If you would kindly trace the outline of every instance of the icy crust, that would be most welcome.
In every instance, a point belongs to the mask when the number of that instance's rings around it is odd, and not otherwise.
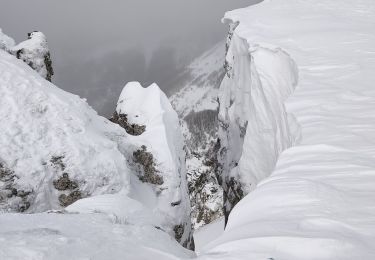
[[[220,149],[218,154],[219,172],[224,191],[224,213],[227,218],[233,207],[247,194],[255,188],[257,183],[270,175],[281,152],[287,148],[293,145],[298,135],[297,129],[290,128],[290,124],[294,125],[293,118],[286,113],[284,103],[287,97],[293,92],[298,80],[298,71],[294,62],[286,52],[279,48],[264,47],[256,45],[250,47],[246,41],[237,34],[236,29],[237,23],[232,23],[228,39],[226,60],[225,64],[226,75],[220,87],[219,100],[220,105],[219,112],[219,143]]]
[[[78,97],[63,91],[44,80],[27,66],[7,53],[0,51],[0,125],[2,134],[0,136],[0,162],[3,168],[10,172],[9,176],[1,175],[1,202],[0,206],[3,211],[19,211],[19,192],[27,193],[27,198],[23,198],[28,206],[21,211],[36,212],[61,208],[61,202],[58,198],[63,194],[67,196],[74,190],[79,191],[81,197],[92,196],[105,193],[114,193],[124,189],[129,189],[129,172],[123,154],[119,151],[117,139],[126,137],[122,130],[101,117],[84,101]],[[57,181],[66,173],[74,184],[57,189]]]
[[[184,142],[179,123],[178,115],[173,109],[167,97],[155,83],[145,89],[138,82],[130,82],[124,88],[119,98],[116,111],[118,115],[126,116],[128,124],[133,125],[144,126],[145,131],[139,135],[129,136],[129,139],[137,148],[133,154],[133,160],[140,169],[139,177],[142,182],[147,184],[151,184],[155,192],[155,198],[152,206],[157,216],[160,215],[163,220],[160,227],[175,237],[185,247],[193,249],[192,230],[190,216],[191,211],[187,186],[187,181],[185,161]],[[149,160],[153,160],[151,166]]]
[[[294,259],[298,260],[335,259],[373,259],[375,255],[375,200],[375,167],[374,163],[375,153],[374,135],[375,121],[374,112],[375,106],[374,75],[375,63],[375,3],[370,0],[353,1],[295,0],[269,0],[255,6],[227,13],[225,19],[239,23],[235,33],[248,44],[251,51],[255,45],[266,48],[278,46],[291,55],[298,65],[299,73],[298,87],[286,103],[286,111],[295,116],[300,126],[302,138],[298,144],[282,153],[272,174],[257,185],[256,189],[239,202],[232,212],[224,234],[205,249],[201,259]]]

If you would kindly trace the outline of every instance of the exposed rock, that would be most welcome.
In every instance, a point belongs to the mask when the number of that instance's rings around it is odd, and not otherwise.
[[[113,115],[109,120],[119,125],[126,130],[127,133],[131,135],[138,136],[142,134],[146,131],[146,127],[145,125],[131,124],[129,123],[127,118],[127,114],[120,114],[115,111]]]
[[[53,184],[56,189],[60,191],[73,190],[77,188],[78,188],[78,183],[70,180],[69,177],[68,173],[63,173],[63,175],[57,180],[53,181]]]
[[[158,174],[159,173],[157,169],[155,167],[156,165],[152,153],[148,152],[146,146],[142,145],[141,149],[137,150],[133,153],[133,158],[134,162],[142,166],[143,170],[143,174],[138,178],[143,182],[150,183],[156,185],[160,185],[164,184],[163,177]]]
[[[59,201],[61,205],[61,206],[66,207],[72,204],[78,200],[82,198],[82,195],[80,191],[77,190],[72,192],[67,195],[65,194],[61,194],[59,197]]]

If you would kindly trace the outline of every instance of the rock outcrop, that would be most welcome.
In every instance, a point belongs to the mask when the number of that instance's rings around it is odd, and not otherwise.
[[[10,48],[9,52],[16,56],[17,58],[22,60],[41,75],[44,78],[49,81],[52,81],[52,77],[54,74],[54,70],[53,72],[51,57],[47,42],[46,37],[43,33],[38,31],[35,31],[28,34],[28,39]]]

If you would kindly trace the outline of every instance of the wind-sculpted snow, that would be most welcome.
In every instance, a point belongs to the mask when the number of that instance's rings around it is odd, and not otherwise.
[[[375,134],[375,92],[374,88],[375,76],[375,3],[370,0],[349,1],[299,0],[267,0],[258,5],[230,12],[225,15],[225,20],[238,24],[234,32],[233,40],[239,39],[248,46],[248,56],[254,56],[250,64],[262,64],[255,73],[264,76],[279,64],[278,60],[288,53],[296,62],[299,72],[298,87],[285,104],[287,112],[295,116],[300,127],[301,138],[295,146],[284,151],[277,161],[276,167],[268,178],[253,174],[252,168],[263,161],[245,160],[250,152],[267,151],[271,146],[251,146],[252,132],[247,131],[244,140],[239,139],[239,147],[244,147],[238,165],[240,181],[245,174],[257,180],[261,180],[251,193],[239,202],[232,211],[224,234],[204,249],[200,259],[294,259],[298,260],[337,259],[375,259],[375,163]],[[289,74],[283,65],[278,83],[282,86]],[[284,88],[279,102],[284,101],[290,89]],[[234,64],[245,57],[234,55]],[[258,120],[255,118],[247,123],[247,128]],[[269,133],[274,128],[264,127],[264,133]],[[250,72],[243,67],[241,74]],[[264,159],[270,158],[271,154],[264,154]],[[237,113],[229,110],[229,116]],[[253,142],[260,139],[255,135]],[[238,99],[233,95],[234,104]],[[258,78],[250,75],[252,80]]]
[[[227,52],[225,65],[226,75],[220,87],[219,100],[219,134],[218,144],[220,148],[217,156],[219,164],[218,175],[224,190],[224,213],[226,221],[230,212],[237,203],[253,189],[259,181],[270,175],[281,152],[294,144],[298,132],[290,126],[294,126],[293,118],[286,113],[284,103],[286,99],[292,92],[297,83],[298,73],[294,62],[286,52],[278,48],[266,47],[257,45],[251,46],[242,38],[236,32],[237,23],[232,23],[227,44]]]

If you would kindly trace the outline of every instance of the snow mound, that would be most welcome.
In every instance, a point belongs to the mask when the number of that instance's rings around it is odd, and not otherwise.
[[[295,116],[300,127],[301,139],[294,147],[287,149],[280,155],[275,169],[270,176],[262,180],[253,191],[237,204],[232,211],[224,234],[205,248],[200,259],[315,259],[373,259],[375,255],[375,200],[375,167],[374,163],[375,153],[374,133],[375,123],[375,92],[373,87],[375,63],[375,3],[370,0],[357,1],[291,0],[269,0],[252,7],[232,11],[225,15],[225,20],[238,24],[233,33],[233,39],[239,39],[248,46],[249,55],[253,56],[255,50],[281,50],[290,54],[298,65],[299,81],[297,89],[286,102],[286,111]],[[274,68],[272,53],[262,51],[261,60],[254,57],[253,63],[261,62],[263,68],[260,72]],[[249,151],[254,148],[249,143],[243,147]],[[242,59],[234,54],[234,62]],[[283,77],[290,76],[281,70]],[[250,71],[243,67],[245,73]]]

